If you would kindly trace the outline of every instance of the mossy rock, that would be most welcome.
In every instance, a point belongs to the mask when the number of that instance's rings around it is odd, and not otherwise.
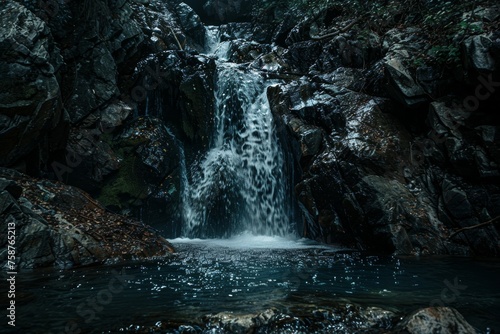
[[[146,184],[140,174],[140,167],[141,161],[132,151],[124,157],[123,163],[117,174],[113,177],[103,186],[98,199],[104,206],[122,209],[129,205],[146,198],[148,194],[148,189]]]

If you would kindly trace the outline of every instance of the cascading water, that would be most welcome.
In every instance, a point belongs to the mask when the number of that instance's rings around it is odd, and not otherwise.
[[[289,203],[288,198],[290,191],[287,187],[287,176],[283,154],[276,134],[272,116],[266,95],[266,89],[271,83],[266,81],[259,73],[236,64],[219,61],[215,95],[215,128],[210,149],[190,170],[190,177],[185,179],[183,195],[184,211],[184,235],[190,237],[225,237],[246,231],[259,235],[287,236],[292,234]],[[221,47],[210,45],[209,50],[218,53],[219,59],[224,58],[225,46]]]

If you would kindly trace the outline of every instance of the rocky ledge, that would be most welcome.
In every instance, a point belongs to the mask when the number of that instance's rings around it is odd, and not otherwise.
[[[15,234],[16,265],[20,268],[31,268],[53,266],[61,268],[97,264],[105,262],[129,260],[168,256],[174,250],[167,240],[157,234],[153,229],[134,220],[107,211],[87,194],[79,189],[56,182],[34,179],[11,169],[0,168],[0,260],[1,265],[6,265],[8,257],[8,241],[15,240],[7,236]]]

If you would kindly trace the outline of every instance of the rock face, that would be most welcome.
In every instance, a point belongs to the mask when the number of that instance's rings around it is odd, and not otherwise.
[[[400,254],[466,254],[500,255],[499,232],[495,224],[453,235],[455,230],[476,225],[499,216],[498,211],[499,184],[498,147],[492,148],[493,137],[500,118],[492,115],[492,103],[498,100],[498,54],[494,52],[492,34],[478,34],[465,39],[460,56],[467,71],[466,77],[459,78],[438,69],[431,63],[420,65],[418,58],[426,49],[430,55],[446,56],[432,48],[427,36],[418,27],[392,28],[381,35],[361,24],[344,31],[325,21],[324,15],[304,19],[287,32],[285,51],[281,51],[280,66],[271,67],[286,81],[268,89],[268,97],[282,136],[287,137],[302,175],[296,186],[296,192],[304,212],[305,235],[320,240],[345,244],[355,247]],[[341,12],[332,11],[338,22],[343,22]],[[290,71],[302,77],[285,78]],[[486,94],[482,101],[476,96],[479,91]],[[466,86],[464,96],[456,85]],[[453,49],[447,50],[446,57],[451,57]]]
[[[291,138],[298,143],[300,150],[296,157],[303,170],[302,181],[297,184],[296,191],[308,215],[315,223],[309,225],[306,233],[309,237],[356,245],[363,245],[368,248],[403,254],[467,253],[468,249],[446,239],[455,226],[469,226],[477,223],[478,208],[486,208],[493,218],[496,214],[495,206],[488,206],[489,201],[496,198],[497,188],[492,187],[493,192],[472,206],[467,197],[480,190],[478,186],[466,186],[469,191],[462,190],[463,181],[436,166],[429,170],[422,172],[412,141],[412,134],[401,120],[394,115],[396,106],[388,99],[372,97],[335,84],[314,84],[303,82],[277,86],[269,89],[268,94],[271,106]],[[488,230],[472,232],[476,237],[467,242],[477,252],[498,254],[497,233],[493,227]],[[444,163],[443,154],[434,147],[435,152],[430,152]],[[445,212],[453,212],[453,218],[445,219]],[[434,184],[448,185],[437,189]],[[439,200],[444,204],[439,209]],[[450,158],[458,157],[454,153]]]
[[[2,25],[0,29],[0,47],[2,51],[0,57],[0,70],[2,77],[0,84],[0,136],[2,144],[0,150],[0,165],[26,164],[23,158],[31,156],[30,166],[25,167],[32,171],[36,171],[40,169],[43,162],[47,163],[47,154],[64,147],[67,118],[62,106],[61,93],[56,73],[61,65],[61,59],[60,52],[54,42],[49,29],[45,22],[24,7],[14,2],[9,2],[1,4]]]
[[[121,1],[110,3],[98,0],[83,3],[66,2],[47,8],[34,2],[9,0],[1,4],[2,16],[8,20],[0,29],[2,83],[0,133],[2,144],[0,165],[14,168],[32,175],[41,176],[65,182],[85,190],[114,210],[139,217],[144,210],[148,212],[142,216],[150,222],[164,222],[165,210],[171,211],[170,221],[178,221],[179,199],[179,144],[165,128],[165,122],[171,122],[169,128],[180,128],[179,136],[187,139],[187,146],[202,147],[207,143],[212,120],[213,60],[199,58],[191,54],[204,48],[206,30],[196,13],[184,3]],[[161,65],[157,57],[149,61],[147,55],[157,52],[180,49],[184,52],[164,54]],[[179,226],[169,226],[164,229],[179,231]],[[165,105],[169,111],[157,113]]]
[[[170,51],[164,51],[153,56],[140,63],[139,68],[141,74],[137,77],[137,82],[142,83],[152,82],[159,74],[158,86],[153,90],[149,92],[144,102],[139,104],[139,113],[144,116],[156,117],[168,123],[172,124],[181,131],[181,136],[185,138],[186,144],[198,147],[207,147],[214,122],[214,100],[213,96],[215,76],[215,61],[205,56],[195,55],[186,52]],[[150,73],[153,68],[155,73]]]
[[[169,243],[150,228],[138,222],[107,211],[87,194],[73,187],[44,180],[36,180],[12,170],[0,168],[0,227],[1,233],[0,244],[2,248],[0,255],[0,263],[4,266],[7,261],[7,246],[9,231],[14,231],[16,236],[16,264],[19,269],[53,266],[63,268],[134,259],[142,259],[154,257],[164,257],[173,252],[173,248]]]

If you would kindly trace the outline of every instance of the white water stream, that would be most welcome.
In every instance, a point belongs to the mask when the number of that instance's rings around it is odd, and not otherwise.
[[[216,30],[208,30],[208,52],[218,58],[217,67],[215,98],[215,129],[209,151],[191,166],[188,177],[184,178],[183,205],[184,226],[183,235],[187,237],[228,237],[247,231],[255,235],[278,236],[292,236],[287,197],[290,191],[287,187],[283,154],[276,134],[273,120],[266,94],[267,87],[273,83],[266,80],[256,71],[227,61],[228,42],[219,43]]]

